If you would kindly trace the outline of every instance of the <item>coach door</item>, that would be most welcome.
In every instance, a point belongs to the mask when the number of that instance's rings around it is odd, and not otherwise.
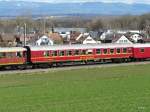
[[[31,51],[29,47],[27,46],[23,47],[27,49],[26,51],[23,51],[24,56],[26,64],[27,63],[31,63]]]
[[[23,57],[25,60],[25,62],[29,61],[27,59],[27,51],[23,51]]]

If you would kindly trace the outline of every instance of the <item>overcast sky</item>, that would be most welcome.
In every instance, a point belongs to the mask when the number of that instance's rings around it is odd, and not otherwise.
[[[150,0],[18,0],[19,1],[28,1],[32,2],[30,1],[39,2],[47,2],[56,3],[63,2],[61,3],[68,2],[110,2],[108,3],[117,2],[121,2],[130,4],[135,3],[139,3],[150,4]],[[15,1],[13,0],[0,0],[1,1]],[[16,0],[14,0],[16,1],[18,1]]]

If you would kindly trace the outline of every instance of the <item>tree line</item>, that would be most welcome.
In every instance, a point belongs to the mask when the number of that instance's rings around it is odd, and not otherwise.
[[[56,17],[52,18],[42,17],[38,19],[33,19],[32,16],[23,16],[17,17],[14,19],[0,19],[0,33],[10,33],[19,32],[23,32],[24,28],[24,24],[28,25],[27,26],[27,31],[28,33],[32,31],[39,32],[43,33],[43,31],[48,31],[52,28],[59,27],[83,27],[88,29],[86,30],[98,31],[101,29],[110,29],[129,30],[145,30],[150,36],[150,13],[148,14],[147,14],[136,16],[129,15],[119,16],[113,16],[95,17],[88,18],[84,17],[78,17],[54,18]]]
[[[142,31],[142,30],[146,31],[147,35],[148,33],[150,37],[150,13],[148,14],[146,14],[138,16],[124,15],[126,16],[117,17],[99,18],[91,20],[89,24],[88,22],[88,28],[89,30],[93,30],[98,31],[100,29],[110,29],[125,30],[137,30]]]

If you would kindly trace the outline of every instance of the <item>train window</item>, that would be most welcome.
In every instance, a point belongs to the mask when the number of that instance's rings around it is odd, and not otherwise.
[[[64,56],[65,54],[65,52],[63,51],[59,51],[59,56]]]
[[[144,51],[144,48],[141,48],[140,51],[142,53],[144,53],[145,49]]]
[[[4,57],[4,53],[0,52],[0,58],[3,58]]]
[[[82,55],[86,55],[86,50],[82,50],[81,53]]]
[[[114,49],[110,49],[110,53],[113,54],[114,54]]]
[[[79,50],[75,50],[75,55],[79,55]]]
[[[6,53],[1,52],[0,54],[0,58],[2,58],[6,56]]]
[[[121,52],[120,48],[117,48],[117,53],[119,54]]]
[[[27,58],[27,52],[23,52],[23,57]]]
[[[1,54],[0,52],[0,58],[4,57],[3,56],[2,52]]]
[[[2,57],[6,57],[6,53],[4,53],[6,52],[2,53]]]
[[[103,49],[103,53],[106,54],[108,53],[108,50],[107,49]]]
[[[101,54],[101,49],[96,49],[96,54]]]
[[[89,55],[93,54],[93,51],[89,49],[88,51],[87,49],[87,54]]]
[[[127,48],[123,48],[123,53],[127,53]]]
[[[72,55],[72,51],[70,50],[68,51],[67,52],[68,57],[69,56]]]
[[[52,54],[52,56],[57,56],[57,51],[53,51]]]
[[[128,50],[128,53],[132,53],[132,49],[130,47]]]
[[[7,58],[17,57],[16,56],[18,57],[16,52],[16,54],[11,52],[7,52],[6,55]]]
[[[45,51],[44,54],[44,56],[50,56],[50,55],[49,51]]]
[[[22,55],[22,52],[16,52],[16,56],[18,57],[22,57],[23,53]],[[12,57],[12,52],[11,55]]]

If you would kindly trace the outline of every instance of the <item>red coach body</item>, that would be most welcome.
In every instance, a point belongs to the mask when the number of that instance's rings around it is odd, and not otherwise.
[[[94,61],[103,61],[110,60],[113,62],[118,62],[135,61],[139,59],[146,59],[150,58],[150,44],[90,44],[86,45],[65,45],[45,46],[33,46],[35,47],[29,46],[24,47],[26,48],[20,47],[14,47],[4,48],[0,48],[0,67],[12,65],[25,65],[30,64],[32,67],[32,64],[36,65],[37,64],[50,64],[50,65],[54,63],[72,62],[79,61],[83,62]]]
[[[61,45],[53,46],[46,46],[34,47],[30,47],[31,51],[31,62],[34,63],[46,63],[59,62],[76,61],[83,61],[92,60],[109,59],[117,59],[121,58],[125,59],[128,58],[133,57],[133,48],[131,44],[97,44],[93,45],[65,45],[59,46]]]
[[[9,65],[14,65],[25,64],[26,62],[26,56],[25,58],[26,54],[26,49],[21,47],[13,47],[9,48],[0,48],[0,66]]]
[[[150,44],[134,44],[133,52],[134,56],[134,58],[143,59],[145,59],[150,58]]]

